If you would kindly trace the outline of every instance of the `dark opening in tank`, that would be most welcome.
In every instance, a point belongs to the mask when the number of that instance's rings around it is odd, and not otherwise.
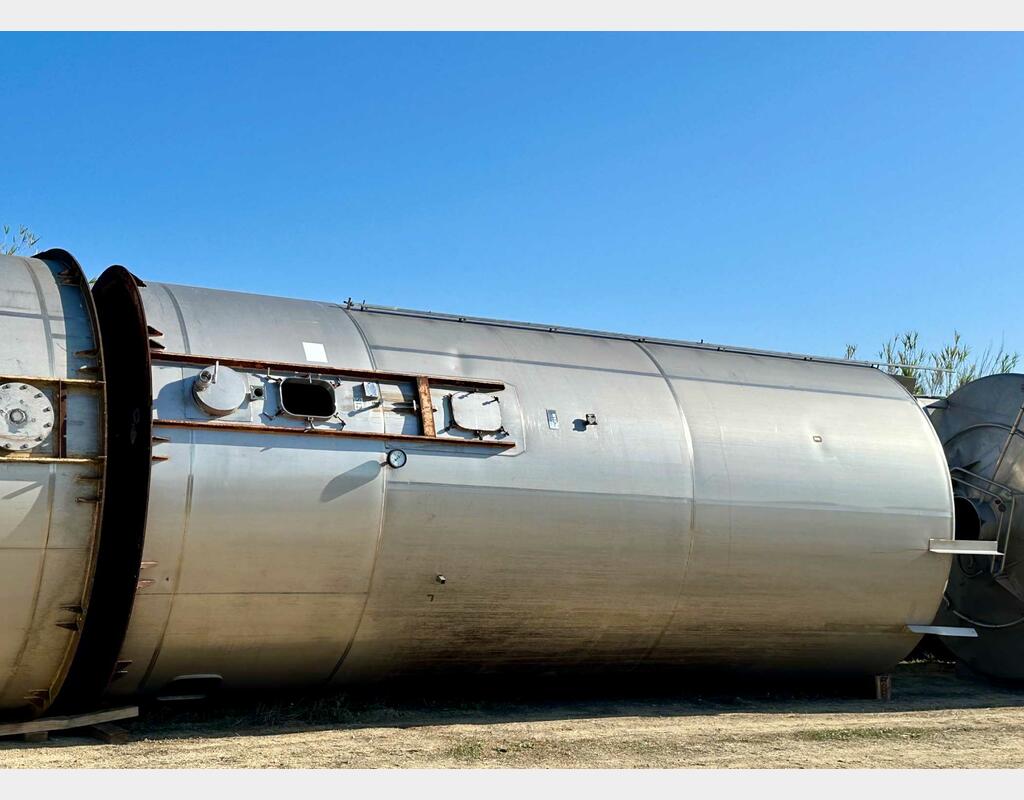
[[[296,416],[308,418],[309,417],[325,419],[330,417],[336,412],[336,402],[333,386],[325,381],[311,381],[307,379],[290,378],[283,381],[281,385],[281,402],[283,410],[287,413]]]
[[[976,541],[980,539],[981,521],[977,509],[972,501],[964,497],[954,497],[954,509],[955,521],[954,536],[956,540],[965,540]]]

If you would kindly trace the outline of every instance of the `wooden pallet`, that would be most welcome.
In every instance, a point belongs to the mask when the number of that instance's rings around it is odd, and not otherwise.
[[[139,713],[138,706],[128,706],[74,715],[45,717],[23,722],[0,724],[0,738],[20,735],[25,741],[34,742],[46,741],[50,733],[58,731],[81,730],[85,734],[93,736],[107,743],[121,743],[128,740],[128,732],[112,722],[138,717]]]

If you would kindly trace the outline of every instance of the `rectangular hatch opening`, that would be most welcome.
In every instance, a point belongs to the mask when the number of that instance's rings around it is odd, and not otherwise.
[[[337,412],[336,399],[334,387],[329,381],[304,378],[286,378],[280,384],[281,407],[283,412],[300,418],[329,419]]]

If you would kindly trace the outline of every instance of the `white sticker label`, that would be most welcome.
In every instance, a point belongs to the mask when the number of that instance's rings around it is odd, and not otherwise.
[[[318,342],[302,342],[306,360],[312,362],[327,363],[328,359],[324,345]]]
[[[557,430],[559,427],[557,412],[554,410],[549,409],[546,412],[548,427],[553,430]]]

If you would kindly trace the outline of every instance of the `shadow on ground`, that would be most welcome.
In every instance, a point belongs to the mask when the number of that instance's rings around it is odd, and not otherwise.
[[[389,685],[386,693],[379,689],[325,693],[234,693],[187,703],[146,703],[138,719],[122,723],[134,739],[158,740],[197,737],[263,736],[283,733],[372,728],[412,728],[436,725],[472,725],[624,717],[674,717],[728,714],[855,714],[981,708],[1024,707],[1024,691],[958,675],[952,664],[934,661],[902,664],[894,674],[893,700],[886,702],[869,697],[867,682],[800,683],[744,679],[742,683],[700,680],[693,676],[657,677],[621,675],[583,681],[552,678],[512,682],[500,679]],[[81,744],[80,736],[52,739],[50,745]],[[14,745],[10,742],[0,742],[0,750]]]

